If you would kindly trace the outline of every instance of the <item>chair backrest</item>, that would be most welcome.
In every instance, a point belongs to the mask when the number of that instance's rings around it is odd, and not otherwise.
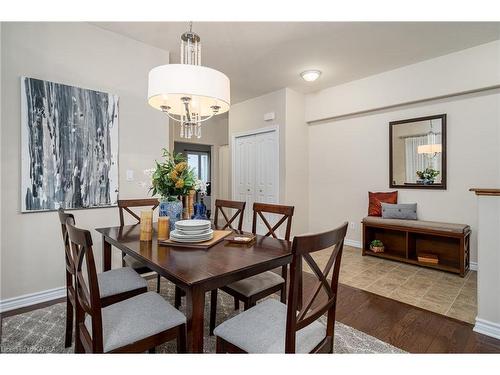
[[[335,319],[336,300],[337,294],[339,273],[345,235],[347,231],[348,222],[335,229],[324,233],[311,235],[295,236],[292,245],[292,262],[290,266],[290,283],[288,299],[286,328],[285,349],[286,353],[295,353],[296,332],[312,323],[328,311],[326,338],[319,344],[315,350],[327,347],[330,353],[333,349],[333,338]],[[301,302],[302,294],[298,288],[302,288],[302,261],[307,262],[317,279],[313,287],[308,286],[309,291],[307,301]],[[327,248],[331,253],[324,270],[321,270],[310,254]],[[326,293],[326,300],[324,295],[318,299],[322,290]],[[327,279],[331,273],[330,284]]]
[[[129,214],[137,220],[137,223],[140,223],[140,216],[138,215],[129,208],[134,207],[150,207],[153,211],[159,204],[159,200],[155,198],[149,198],[145,199],[130,199],[118,200],[119,213],[120,217],[120,227],[125,225],[124,215],[124,211],[128,212]]]
[[[237,230],[241,231],[243,222],[244,213],[246,202],[235,201],[225,200],[221,200],[217,199],[215,203],[215,209],[214,226],[219,229],[223,230],[227,228],[234,230],[236,229],[232,226],[232,222],[239,216]],[[237,210],[230,219],[223,209],[224,208],[235,209]],[[218,221],[218,215],[220,211],[225,220],[225,224],[219,228]]]
[[[77,297],[76,310],[76,328],[79,332],[78,336],[86,352],[98,353],[103,352],[103,336],[102,325],[101,302],[96,269],[92,247],[93,245],[90,232],[87,230],[75,228],[73,218],[68,218],[66,224],[70,245],[73,249],[73,252],[77,254],[76,263],[76,293]],[[87,329],[85,325],[85,313],[91,317],[92,327],[91,334]],[[83,266],[85,260],[85,271],[83,271]]]
[[[76,254],[73,253],[69,241],[66,224],[67,219],[71,218],[73,223],[75,222],[73,214],[66,213],[61,207],[58,212],[61,228],[63,243],[65,251],[66,277],[66,286],[68,287],[73,286],[73,278],[74,277],[70,276],[75,274],[75,270]]]
[[[294,210],[294,206],[288,206],[271,204],[259,203],[254,203],[253,208],[253,214],[252,233],[256,234],[257,226],[257,216],[259,216],[268,230],[265,236],[271,236],[275,238],[278,238],[275,232],[286,220],[286,230],[284,239],[288,241],[290,240],[291,227]],[[281,219],[272,227],[264,215],[264,213],[270,213],[280,215],[282,215]]]

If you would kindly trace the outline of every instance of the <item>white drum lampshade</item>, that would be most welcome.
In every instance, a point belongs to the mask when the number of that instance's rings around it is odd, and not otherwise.
[[[218,115],[228,111],[230,107],[230,80],[226,75],[214,69],[199,65],[181,64],[169,64],[153,68],[149,73],[148,98],[148,103],[153,107],[161,111],[163,107],[170,107],[169,114],[181,116],[185,114],[185,107],[181,98],[186,97],[191,97],[190,106],[191,110],[203,117],[212,115],[214,106],[219,106]]]
[[[442,151],[442,145],[440,144],[428,144],[424,145],[421,145],[417,147],[417,153],[420,154],[434,154],[441,153]]]

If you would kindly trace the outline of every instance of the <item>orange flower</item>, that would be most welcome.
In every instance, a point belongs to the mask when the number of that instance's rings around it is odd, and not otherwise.
[[[181,162],[179,163],[175,166],[175,170],[179,173],[182,173],[187,167],[187,163],[185,162]]]
[[[169,174],[169,178],[175,182],[178,180],[178,174],[176,170],[172,170]]]
[[[175,185],[176,188],[180,189],[184,187],[184,180],[182,179],[178,179]]]

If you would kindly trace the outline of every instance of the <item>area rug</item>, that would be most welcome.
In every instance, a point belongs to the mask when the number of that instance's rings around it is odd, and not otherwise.
[[[58,303],[44,308],[2,319],[1,342],[0,349],[1,353],[72,353],[74,348],[64,348],[65,316],[65,303]],[[334,353],[405,353],[405,352],[389,344],[346,325],[336,321],[334,348]],[[217,324],[237,314],[234,310],[234,305],[232,297],[220,291],[218,299]],[[209,299],[207,295],[205,309],[205,334],[204,349],[206,353],[215,353],[215,338],[209,335],[209,326],[208,322],[209,312]],[[168,301],[173,304],[174,298],[174,288],[172,284],[162,278],[161,289],[161,295]],[[157,348],[157,353],[176,353],[175,340]],[[155,290],[155,280],[149,280],[149,290]],[[184,298],[181,310],[185,308]]]

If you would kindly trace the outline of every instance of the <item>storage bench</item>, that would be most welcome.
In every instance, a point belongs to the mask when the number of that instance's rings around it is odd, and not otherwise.
[[[464,277],[469,269],[470,239],[471,228],[467,225],[416,220],[386,219],[378,217],[368,216],[363,219],[363,247],[362,254],[438,269],[459,274]],[[436,255],[439,259],[437,264],[418,261],[418,255],[423,253]],[[376,239],[382,241],[385,249],[383,253],[376,253],[370,250],[370,242]]]

